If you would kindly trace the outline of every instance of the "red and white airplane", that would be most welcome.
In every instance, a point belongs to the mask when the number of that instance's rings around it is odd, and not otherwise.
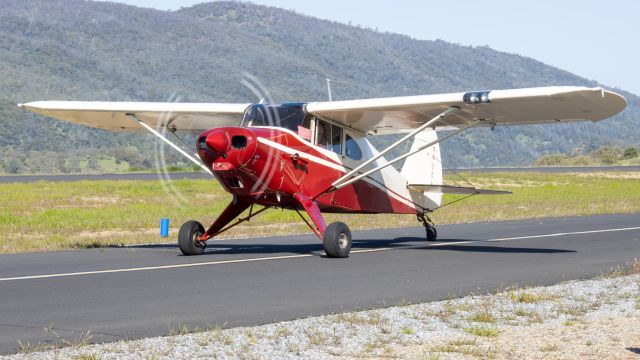
[[[180,229],[178,239],[180,249],[184,255],[201,255],[208,240],[270,208],[294,209],[323,242],[328,257],[348,257],[351,247],[351,233],[347,225],[341,222],[326,224],[322,213],[390,213],[415,215],[427,228],[427,240],[434,241],[438,233],[427,215],[441,205],[443,193],[469,194],[502,192],[447,186],[442,183],[439,142],[473,127],[551,123],[585,120],[600,121],[621,112],[627,105],[625,98],[616,93],[599,88],[571,87],[532,88],[326,102],[263,104],[38,101],[19,105],[34,112],[62,120],[110,131],[149,131],[215,176],[233,199],[219,217],[206,229],[198,221],[187,221]],[[198,159],[176,146],[163,135],[168,130],[203,131],[196,142]],[[368,140],[369,135],[405,133],[398,141],[378,152]],[[384,157],[388,152],[412,141],[410,151],[388,162]],[[404,159],[400,172],[390,165]],[[443,137],[436,136],[438,130],[450,130]],[[252,210],[255,204],[263,206],[259,211]],[[299,213],[306,211],[311,222]],[[248,216],[239,218],[249,208]]]

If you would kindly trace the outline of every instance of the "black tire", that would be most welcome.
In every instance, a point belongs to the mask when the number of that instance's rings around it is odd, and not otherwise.
[[[437,231],[435,227],[433,226],[428,226],[426,229],[426,233],[427,241],[432,242],[436,241],[437,239]]]
[[[181,251],[184,255],[199,255],[203,253],[205,247],[205,243],[197,240],[205,231],[203,225],[196,221],[191,220],[187,222],[182,225],[179,231],[178,240],[179,247]]]
[[[352,238],[350,230],[347,225],[341,222],[333,222],[327,226],[323,238],[323,244],[327,257],[336,258],[344,258],[348,257],[352,246]]]

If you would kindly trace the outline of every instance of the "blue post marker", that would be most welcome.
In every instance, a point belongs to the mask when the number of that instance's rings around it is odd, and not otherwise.
[[[169,225],[169,219],[167,218],[162,218],[161,220],[160,233],[160,237],[162,237],[164,238],[168,237]]]

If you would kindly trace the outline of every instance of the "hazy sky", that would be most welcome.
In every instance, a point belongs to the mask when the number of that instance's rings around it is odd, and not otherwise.
[[[253,3],[269,5],[289,9],[315,17],[349,23],[407,35],[419,39],[439,39],[465,45],[487,45],[497,50],[525,55],[607,85],[621,88],[640,95],[640,0],[541,0],[531,1],[495,0],[458,0],[454,1],[428,0],[254,0]],[[120,0],[119,2],[165,10],[172,10],[207,1],[179,0]]]

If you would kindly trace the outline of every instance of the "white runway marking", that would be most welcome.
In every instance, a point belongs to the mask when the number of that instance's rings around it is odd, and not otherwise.
[[[24,276],[16,277],[0,278],[0,282],[39,279],[68,277],[90,275],[131,272],[168,269],[218,265],[264,261],[293,259],[317,256],[317,252],[313,253],[267,257],[216,261],[193,263],[141,267],[78,272]],[[518,240],[544,238],[598,233],[619,232],[625,231],[640,230],[640,227],[630,227],[626,228],[606,229],[588,231],[568,232],[538,235],[501,238],[482,240],[467,240],[452,242],[440,242],[410,246],[390,247],[370,249],[352,250],[351,254],[388,251],[396,249],[400,249],[457,245],[490,242],[497,242]]]

